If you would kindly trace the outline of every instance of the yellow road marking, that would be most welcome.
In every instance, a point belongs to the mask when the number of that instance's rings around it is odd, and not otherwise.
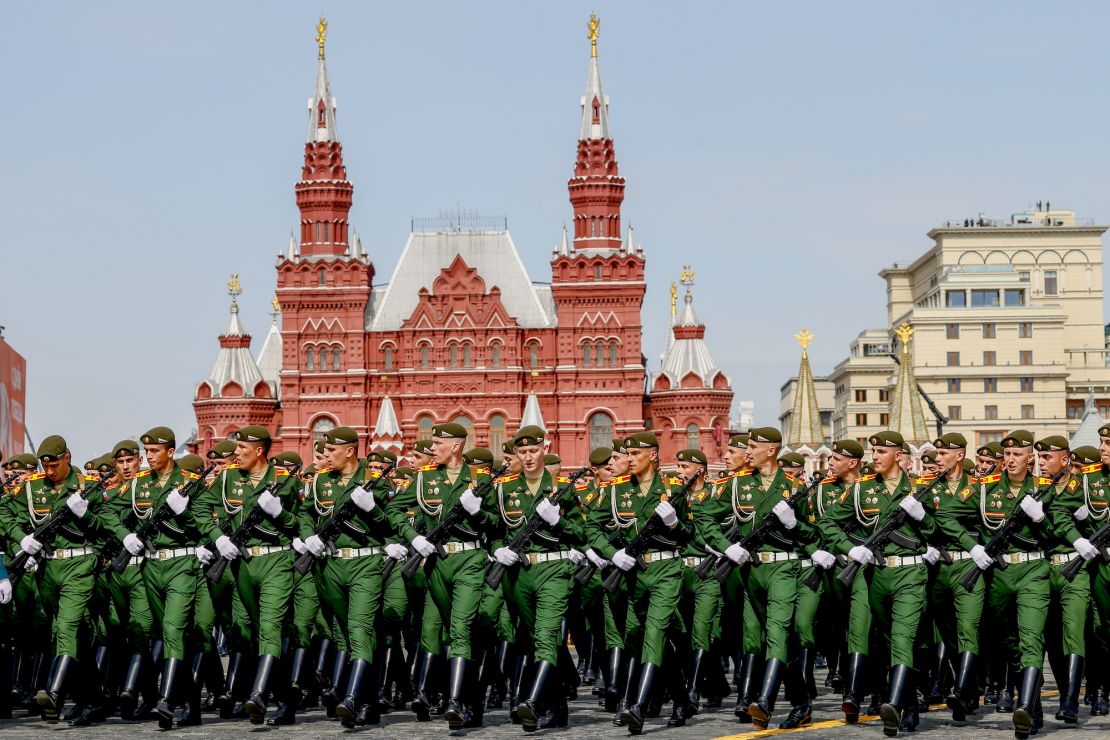
[[[746,732],[718,737],[716,740],[752,740],[786,734],[804,732],[827,728],[848,725],[842,718],[837,720],[827,720],[810,724],[802,727],[790,729],[771,729]],[[880,721],[881,717],[877,715],[860,715],[858,724],[862,724]],[[1041,693],[1042,698],[1051,698],[1059,695],[1059,691],[1047,691]],[[946,704],[938,704],[929,706],[931,711],[947,708]]]

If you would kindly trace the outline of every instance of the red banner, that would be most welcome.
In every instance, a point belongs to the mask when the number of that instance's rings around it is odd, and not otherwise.
[[[5,461],[10,457],[24,452],[25,426],[24,414],[26,395],[26,360],[7,344],[4,339],[0,337],[0,450]]]

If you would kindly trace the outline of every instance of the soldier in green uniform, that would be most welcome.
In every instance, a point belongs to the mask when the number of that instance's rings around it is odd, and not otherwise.
[[[255,507],[259,507],[264,515],[243,543],[250,560],[239,560],[240,551],[220,529],[219,520],[209,519],[205,523],[207,537],[214,540],[218,553],[203,552],[198,554],[204,561],[217,555],[231,561],[236,587],[251,634],[255,635],[259,657],[252,688],[244,708],[252,724],[261,724],[265,721],[270,685],[282,648],[282,631],[291,601],[293,577],[291,540],[299,534],[301,520],[296,514],[300,495],[295,486],[284,486],[278,496],[270,491],[271,484],[277,488],[288,475],[287,471],[277,469],[267,461],[272,439],[267,429],[257,425],[248,425],[231,435],[236,444],[236,467],[225,469],[214,488],[221,492],[223,513],[232,520],[234,527],[239,527]]]
[[[1087,506],[1089,515],[1096,527],[1102,528],[1110,522],[1110,443],[1110,423],[1100,427],[1098,431],[1100,442],[1098,450],[1099,460],[1083,466],[1084,486],[1088,501]],[[1106,626],[1110,624],[1110,564],[1100,559],[1094,567],[1090,576],[1092,597],[1095,607],[1097,621],[1103,626],[1101,638],[1106,639]],[[1099,665],[1092,671],[1095,661],[1088,663],[1088,673],[1094,673],[1096,691],[1092,692],[1089,677],[1088,694],[1092,699],[1092,714],[1110,715],[1110,702],[1107,698],[1107,693],[1110,688],[1110,667]]]
[[[497,482],[497,509],[504,524],[502,542],[506,543],[534,516],[544,521],[523,555],[501,545],[493,551],[494,559],[508,569],[503,580],[505,598],[517,627],[514,643],[519,652],[530,657],[533,664],[531,685],[517,711],[526,732],[536,729],[546,708],[551,714],[544,726],[565,726],[568,718],[566,698],[555,674],[564,618],[568,604],[574,568],[569,558],[570,549],[584,543],[584,527],[575,502],[551,502],[550,497],[561,483],[546,468],[543,450],[545,431],[537,426],[525,426],[514,437],[514,447],[522,468],[521,473],[502,477]],[[523,556],[527,561],[527,567],[517,567]]]
[[[586,544],[582,552],[595,571],[589,580],[577,586],[577,597],[582,609],[583,617],[589,628],[593,650],[600,657],[605,655],[606,660],[600,660],[600,680],[595,683],[594,694],[601,697],[603,707],[616,671],[619,672],[619,662],[615,669],[608,657],[604,636],[605,623],[604,608],[604,590],[601,584],[601,572],[607,563],[589,545],[595,540],[597,523],[609,520],[602,499],[601,491],[608,487],[612,476],[609,464],[613,454],[612,447],[598,447],[591,451],[588,458],[593,475],[581,500],[581,512],[583,524],[583,533]],[[614,691],[610,711],[614,711],[618,697]]]
[[[883,431],[869,437],[876,476],[863,476],[821,520],[823,536],[833,550],[859,563],[864,569],[853,582],[849,634],[849,652],[867,654],[872,627],[889,642],[889,688],[887,700],[880,709],[886,735],[896,735],[900,729],[903,709],[917,710],[910,676],[914,663],[914,644],[925,605],[927,572],[922,556],[934,531],[934,517],[913,495],[913,485],[900,466],[904,441],[898,432]],[[875,554],[860,545],[870,531],[900,508],[906,513],[906,520],[899,529],[897,537],[887,541],[880,554],[884,559],[883,567],[865,568],[874,564]],[[846,694],[842,708],[849,723],[858,719],[860,695]],[[862,598],[870,606],[870,615],[866,620],[856,602]]]
[[[428,589],[449,635],[449,699],[444,715],[451,729],[461,729],[466,719],[465,698],[474,693],[467,691],[467,675],[472,657],[477,653],[471,639],[483,588],[487,554],[480,539],[487,534],[496,535],[500,522],[491,493],[485,501],[473,492],[482,481],[472,478],[464,463],[462,454],[467,435],[466,429],[457,423],[435,425],[432,436],[435,464],[418,470],[415,480],[405,493],[394,497],[387,510],[395,529],[405,535],[418,555],[426,559],[425,570],[429,572]],[[441,543],[442,554],[437,554],[437,547],[414,528],[406,516],[413,499],[423,514],[429,532],[444,514],[459,505],[466,514]]]

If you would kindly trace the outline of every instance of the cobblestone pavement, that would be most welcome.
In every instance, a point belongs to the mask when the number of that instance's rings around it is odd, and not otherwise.
[[[206,714],[204,726],[165,733],[159,731],[155,723],[132,724],[115,719],[93,728],[70,728],[63,723],[48,726],[37,719],[23,718],[0,722],[0,737],[46,737],[54,733],[68,733],[71,738],[145,737],[180,738],[266,736],[271,740],[286,736],[301,738],[340,737],[354,735],[384,738],[446,738],[451,736],[442,720],[425,723],[416,723],[411,713],[403,712],[385,715],[378,727],[347,731],[317,710],[303,714],[294,728],[253,727],[245,721],[222,721]],[[814,725],[800,730],[752,732],[751,725],[739,725],[731,713],[732,701],[726,701],[726,709],[700,714],[683,729],[666,728],[667,711],[660,718],[648,720],[644,735],[677,740],[720,738],[743,740],[780,735],[794,735],[799,740],[816,740],[820,738],[850,738],[877,739],[883,737],[878,718],[864,718],[858,726],[845,726],[839,719],[839,699],[824,688],[816,704]],[[909,737],[956,738],[1002,740],[1013,737],[1010,715],[996,714],[991,706],[974,715],[974,720],[959,728],[952,725],[949,712],[939,709],[923,715],[921,726]],[[565,740],[593,740],[628,737],[626,729],[612,726],[608,716],[584,690],[580,699],[573,703],[569,728],[541,732],[529,737],[548,736]],[[1047,727],[1039,737],[1053,736],[1060,732],[1059,738],[1110,737],[1110,717],[1090,718],[1088,708],[1083,707],[1078,729],[1064,730],[1063,724],[1052,719],[1057,703],[1050,675],[1045,690],[1051,695],[1046,700]],[[453,735],[478,740],[523,737],[520,726],[508,724],[506,710],[486,714],[487,727]]]

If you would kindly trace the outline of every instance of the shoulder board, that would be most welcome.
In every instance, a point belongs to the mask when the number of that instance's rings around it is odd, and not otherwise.
[[[972,494],[972,490],[971,486],[969,486],[959,493],[960,501],[966,501]]]
[[[433,463],[419,468],[417,472],[427,472],[437,470],[439,466]]]
[[[829,477],[822,480],[820,484],[829,484],[836,483],[839,479],[835,477]]]
[[[226,465],[223,469],[226,470],[231,470],[238,469],[238,465],[234,463]]]
[[[497,484],[502,484],[516,480],[520,477],[520,473],[515,474],[511,474],[503,476],[499,478],[494,482]]]
[[[381,471],[375,470],[371,470],[367,471],[367,477],[377,480],[381,477]]]
[[[1045,477],[1038,477],[1036,482],[1038,486],[1043,486],[1052,483],[1052,479]]]
[[[860,483],[871,481],[876,479],[878,477],[875,475],[866,475],[864,476],[860,476],[855,482]]]
[[[681,478],[677,477],[672,477],[664,479],[666,483],[672,486],[682,486],[683,482]]]
[[[734,478],[740,478],[745,477],[752,476],[754,471],[750,470],[745,470],[743,471],[739,471],[730,476]]]
[[[614,478],[610,482],[611,485],[621,484],[629,482],[631,479],[631,475],[628,474]]]
[[[913,481],[914,485],[924,485],[928,484],[932,482],[936,479],[937,475],[924,475],[917,478]]]
[[[561,484],[565,484],[570,482],[570,479],[566,477],[560,476],[557,478],[557,482]]]
[[[1081,474],[1088,474],[1098,472],[1100,472],[1102,468],[1101,462],[1085,466],[1081,468]]]
[[[591,485],[587,482],[578,482],[575,486],[576,492],[581,492],[589,489]]]
[[[134,477],[133,479],[138,479],[144,477],[149,476],[151,472],[150,469],[145,469],[139,471]]]
[[[410,478],[406,478],[399,483],[399,488],[402,490],[407,490],[407,489],[411,483],[412,479]]]
[[[1074,478],[1067,485],[1068,490],[1074,492],[1079,484],[1079,480]]]
[[[28,481],[32,481],[39,480],[45,478],[45,473],[41,472],[38,472],[31,475],[27,479]]]
[[[708,490],[704,488],[694,496],[694,500],[701,504],[708,496]]]
[[[997,482],[1001,480],[1002,474],[1000,473],[996,473],[979,478],[978,481],[979,484],[992,484]]]
[[[289,471],[281,468],[275,468],[275,477],[289,477]]]
[[[85,482],[91,482],[93,483],[101,481],[99,475],[86,474],[82,477],[84,477]]]
[[[784,475],[787,479],[787,480],[791,482],[795,482],[797,479],[796,477],[788,473],[784,473]]]
[[[187,480],[196,480],[200,478],[199,474],[194,473],[190,471],[182,470],[183,477]]]
[[[317,475],[321,475],[329,473],[333,469],[329,468],[324,467],[326,468],[322,468],[317,471]]]

